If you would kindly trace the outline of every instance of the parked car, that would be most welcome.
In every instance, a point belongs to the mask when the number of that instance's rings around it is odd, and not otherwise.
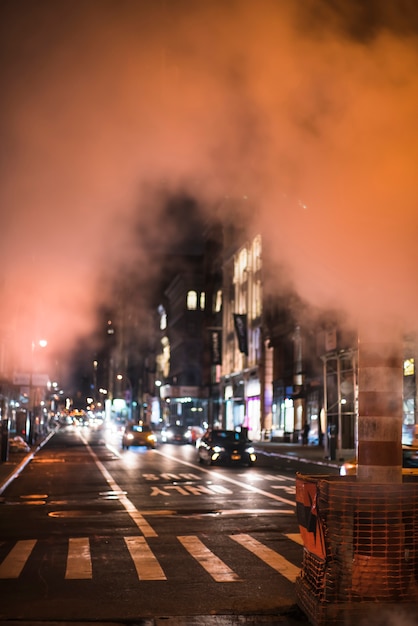
[[[231,430],[215,429],[217,430],[208,430],[197,443],[198,458],[200,463],[204,463],[208,465],[212,465],[216,463],[237,464],[251,466],[256,460],[256,455],[252,443],[245,434],[237,431]]]
[[[9,451],[12,452],[28,452],[30,451],[30,447],[24,440],[21,436],[14,436],[16,437],[10,439],[9,442]]]
[[[402,448],[402,475],[414,475],[418,476],[418,447],[404,445]],[[344,476],[349,475],[357,475],[357,459],[352,459],[343,464],[340,469],[340,475]]]
[[[128,449],[132,446],[145,446],[154,450],[156,443],[156,437],[149,425],[134,423],[132,424],[128,424],[125,428],[122,437],[122,449]]]

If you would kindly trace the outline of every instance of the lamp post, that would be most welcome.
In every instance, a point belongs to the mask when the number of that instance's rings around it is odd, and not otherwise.
[[[129,395],[129,420],[132,421],[133,417],[133,390],[132,385],[130,379],[126,376],[121,375],[123,374],[119,374],[115,377],[120,381],[124,381],[127,383]],[[126,389],[125,391],[125,403],[126,401]]]
[[[95,405],[97,402],[97,375],[98,361],[95,359],[93,362],[93,401]]]
[[[104,415],[105,420],[110,420],[111,413],[109,404],[107,400],[108,392],[108,390],[102,387],[101,386],[98,390],[99,396],[99,402],[101,406],[102,415]]]
[[[160,423],[164,423],[163,399],[161,393],[162,381],[158,379],[156,380],[155,381],[155,385],[157,388],[158,396],[159,416]]]
[[[34,375],[35,357],[35,351],[37,347],[42,349],[46,347],[48,343],[46,339],[41,339],[36,342],[32,339],[31,348],[31,365],[30,369],[29,392],[29,421],[28,438],[28,442],[31,446],[35,441],[35,421],[36,399],[37,394],[36,393],[37,385],[33,384]]]

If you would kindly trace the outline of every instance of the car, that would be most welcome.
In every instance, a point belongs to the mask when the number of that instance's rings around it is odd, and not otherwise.
[[[128,449],[132,446],[145,446],[152,449],[155,449],[156,441],[156,437],[149,425],[138,423],[127,424],[124,430],[122,437],[122,449]]]
[[[402,448],[402,475],[413,475],[418,476],[418,447],[405,445]],[[357,459],[352,459],[344,463],[340,468],[340,475],[343,476],[357,475]]]
[[[28,452],[30,451],[30,447],[24,440],[21,436],[14,436],[16,437],[10,439],[9,442],[9,451],[12,452]]]
[[[171,443],[186,444],[191,442],[191,436],[190,432],[186,426],[176,425],[169,425],[162,429],[161,434],[161,441],[164,443]]]
[[[256,462],[256,455],[252,443],[245,434],[239,431],[219,429],[211,429],[206,432],[197,444],[198,459],[200,463],[209,465],[218,464],[237,464],[250,466]]]

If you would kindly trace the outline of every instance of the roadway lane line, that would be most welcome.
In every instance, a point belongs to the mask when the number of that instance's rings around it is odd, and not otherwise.
[[[213,470],[209,470],[199,467],[199,470],[208,474],[213,477],[214,476],[223,480],[231,483],[239,487],[258,494],[292,506],[292,507],[296,507],[296,502],[268,492],[251,485],[246,484],[227,476],[221,474]],[[196,465],[178,458],[172,455],[156,450],[153,452],[162,456],[196,469]]]
[[[159,536],[136,508],[126,495],[122,495],[118,499],[136,525],[145,537],[154,537]],[[122,489],[113,479],[111,475],[104,466],[81,433],[77,433],[83,442],[93,459],[95,463],[109,485],[112,491],[123,493]]]
[[[36,540],[20,540],[15,545],[0,565],[0,579],[7,579],[18,578],[22,571],[36,543]]]
[[[198,537],[194,536],[178,536],[179,540],[192,557],[196,559],[199,563],[211,576],[216,582],[241,582],[240,577],[220,559],[215,555],[202,543]]]
[[[89,538],[69,538],[68,552],[65,579],[92,579],[92,565],[91,560]]]
[[[247,534],[236,534],[229,537],[254,554],[265,563],[292,582],[293,584],[300,572],[300,568],[295,566],[279,554]]]
[[[166,580],[166,577],[156,558],[149,547],[144,537],[123,537],[135,566],[139,580]]]

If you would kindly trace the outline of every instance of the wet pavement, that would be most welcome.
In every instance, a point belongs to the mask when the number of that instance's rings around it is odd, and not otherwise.
[[[285,626],[301,626],[309,624],[308,618],[297,606],[283,608],[282,612],[274,615],[270,614],[246,615],[203,615],[181,616],[159,616],[131,621],[122,621],[94,622],[95,626],[169,626],[261,626],[265,624]],[[334,460],[329,459],[325,450],[317,445],[303,445],[296,443],[268,442],[254,442],[254,446],[259,454],[300,462],[301,473],[305,464],[307,468],[313,465],[321,468],[320,472],[327,473],[331,467],[333,472],[337,472],[343,461],[353,457],[354,451],[338,451],[338,459]],[[0,462],[0,497],[3,492],[54,434],[52,431],[26,452],[9,451],[7,461]],[[54,622],[48,621],[47,626],[86,626],[92,622],[68,622],[64,621]],[[19,626],[46,626],[46,622],[32,622],[19,621]],[[0,620],[0,626],[7,626],[9,622]]]
[[[304,465],[315,465],[326,473],[328,469],[338,470],[344,461],[348,460],[355,457],[355,450],[338,450],[336,454],[336,459],[331,460],[327,454],[325,449],[317,445],[304,445],[297,443],[285,443],[273,441],[266,441],[264,442],[254,442],[254,446],[257,452],[269,456],[274,456],[293,461],[297,461],[301,464],[300,471],[303,472]],[[52,431],[36,444],[30,448],[30,452],[21,452],[9,451],[8,457],[7,461],[0,462],[0,495],[10,483],[31,460],[36,453],[37,453],[55,432]]]

